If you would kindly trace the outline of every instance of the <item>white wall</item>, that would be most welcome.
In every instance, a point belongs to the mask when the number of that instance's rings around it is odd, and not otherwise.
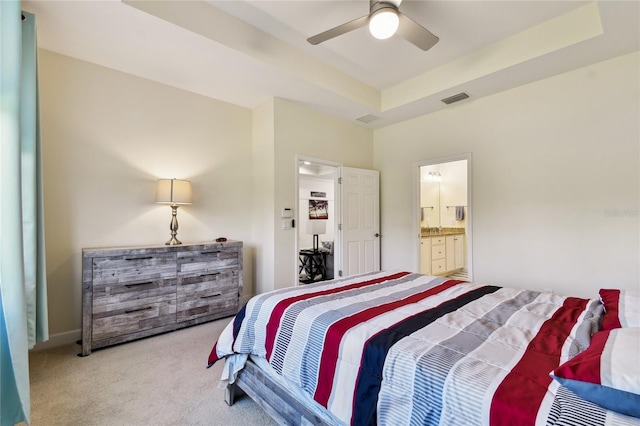
[[[456,104],[442,111],[378,130],[374,134],[374,167],[381,171],[382,267],[417,270],[418,249],[417,236],[412,235],[413,203],[412,167],[415,161],[472,153],[473,253],[474,279],[479,282],[535,289],[551,288],[560,293],[594,298],[601,287],[640,288],[639,268],[640,124],[640,60],[637,52],[487,97]]]
[[[45,218],[50,331],[53,336],[62,334],[74,339],[81,325],[81,250],[85,247],[101,247],[162,244],[170,238],[171,208],[154,203],[156,178],[190,178],[193,186],[193,205],[180,207],[178,238],[185,242],[210,241],[219,236],[245,241],[245,293],[252,293],[252,180],[251,110],[242,108],[47,51],[42,49],[39,53],[41,119],[43,154]]]

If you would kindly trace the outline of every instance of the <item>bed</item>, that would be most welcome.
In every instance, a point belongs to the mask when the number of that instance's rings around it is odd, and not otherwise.
[[[640,323],[637,291],[601,290],[600,298],[588,299],[474,283],[400,271],[384,271],[269,292],[252,298],[223,331],[210,352],[208,367],[224,358],[225,364],[220,384],[226,388],[226,400],[231,405],[237,393],[244,391],[281,424],[379,425],[640,425],[640,378],[637,355],[640,351]]]

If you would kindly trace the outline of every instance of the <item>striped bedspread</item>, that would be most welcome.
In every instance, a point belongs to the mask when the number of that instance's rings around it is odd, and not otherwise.
[[[525,425],[552,424],[624,424],[625,419],[580,400],[556,384],[548,375],[554,368],[586,348],[602,311],[598,301],[459,281],[405,272],[380,272],[280,290],[253,297],[220,336],[209,357],[209,366],[224,357],[238,368],[235,357],[244,362],[247,353],[264,357],[278,374],[298,386],[345,424],[364,425]]]

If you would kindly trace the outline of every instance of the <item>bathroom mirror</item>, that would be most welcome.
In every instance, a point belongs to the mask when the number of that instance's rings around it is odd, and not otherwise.
[[[420,200],[421,218],[420,227],[429,229],[452,228],[466,228],[467,192],[467,159],[421,166],[420,170]]]
[[[442,179],[441,173],[439,172],[440,164],[424,166],[420,167],[420,197],[421,219],[421,228],[438,228],[441,226],[440,195],[441,190],[440,186]]]

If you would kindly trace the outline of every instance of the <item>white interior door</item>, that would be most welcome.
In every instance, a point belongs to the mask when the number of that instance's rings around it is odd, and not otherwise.
[[[339,185],[340,189],[341,221],[339,226],[340,242],[340,262],[339,275],[346,276],[380,270],[380,231],[379,186],[379,171],[341,167]]]

